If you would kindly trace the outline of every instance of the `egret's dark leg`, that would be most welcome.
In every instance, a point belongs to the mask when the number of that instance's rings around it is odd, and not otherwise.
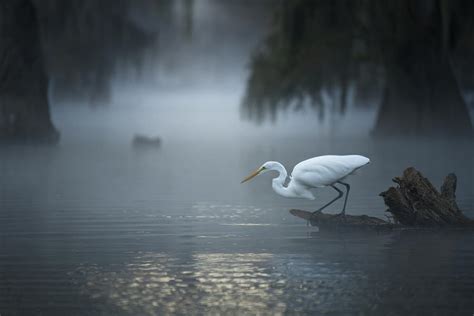
[[[317,210],[313,212],[313,214],[317,212],[321,211],[326,208],[326,207],[330,205],[343,196],[343,192],[335,186],[333,185],[329,185],[333,188],[338,192],[338,196],[336,197],[332,200]]]
[[[338,192],[338,196],[320,208],[312,213],[313,216],[316,212],[317,212],[321,211],[327,207],[328,206],[335,202],[335,201],[339,199],[343,196],[343,192],[334,185],[329,185]],[[308,220],[307,224],[309,227],[309,223],[311,219],[310,217],[310,220]]]
[[[350,185],[346,183],[339,181],[337,182],[345,186],[346,188],[346,193],[344,202],[343,209],[341,213],[341,214],[345,215],[345,211],[347,202],[350,189]]]

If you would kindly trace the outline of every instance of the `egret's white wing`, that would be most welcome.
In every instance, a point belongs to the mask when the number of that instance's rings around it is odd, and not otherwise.
[[[362,156],[356,155],[337,156],[333,155],[329,155],[325,156],[321,156],[312,158],[301,162],[295,166],[292,172],[293,181],[295,181],[302,185],[313,187],[324,187],[343,179],[354,172],[354,171],[370,162],[368,158]]]

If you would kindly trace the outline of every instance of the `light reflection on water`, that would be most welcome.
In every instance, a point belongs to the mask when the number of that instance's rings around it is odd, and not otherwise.
[[[232,254],[220,253],[207,253],[193,254],[186,263],[182,259],[163,254],[152,254],[148,253],[134,259],[117,272],[105,271],[94,265],[83,265],[73,275],[78,281],[84,293],[97,300],[105,300],[109,304],[115,305],[124,311],[137,314],[150,314],[173,313],[186,314],[205,311],[209,313],[229,312],[279,314],[285,311],[286,305],[279,299],[286,281],[283,275],[274,272],[271,266],[272,253],[236,253]]]
[[[474,289],[474,275],[471,269],[474,259],[472,245],[474,236],[468,232],[404,231],[385,234],[356,233],[346,234],[324,233],[312,233],[306,237],[293,231],[293,238],[271,238],[275,231],[268,231],[259,237],[269,244],[265,252],[248,252],[260,248],[254,229],[247,238],[241,234],[236,236],[222,237],[220,241],[211,240],[199,242],[199,247],[211,252],[169,253],[143,252],[122,264],[84,264],[68,275],[80,289],[81,294],[89,298],[94,306],[101,306],[104,311],[132,315],[142,314],[157,315],[170,313],[187,314],[262,314],[266,315],[304,313],[331,314],[428,314],[444,314],[450,312],[465,312],[472,308],[471,294]],[[225,244],[228,252],[218,252]],[[286,227],[285,233],[292,232]]]

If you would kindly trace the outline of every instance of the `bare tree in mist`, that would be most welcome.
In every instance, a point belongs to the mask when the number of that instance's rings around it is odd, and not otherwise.
[[[141,23],[140,18],[134,18],[133,13],[138,11],[138,15],[148,9],[149,13],[154,15],[156,20],[161,21],[163,16],[170,14],[172,1],[168,0],[140,1],[126,0],[39,0],[34,2],[38,9],[43,48],[45,52],[48,73],[51,79],[53,98],[60,101],[80,101],[92,105],[103,104],[108,101],[110,92],[110,83],[119,66],[138,70],[142,68],[142,64],[146,50],[152,48],[158,31]]]
[[[342,113],[346,110],[348,90],[351,85],[357,87],[356,95],[365,96],[358,103],[368,102],[367,97],[379,96],[380,107],[374,130],[374,135],[421,135],[472,136],[472,127],[465,101],[462,96],[459,82],[473,67],[474,61],[472,57],[474,29],[473,25],[474,5],[469,1],[420,0],[380,1],[373,0],[355,1],[333,1],[297,0],[289,2],[282,2],[276,7],[273,28],[266,40],[253,57],[246,97],[242,105],[244,113],[252,119],[260,120],[277,115],[277,111],[294,105],[297,109],[307,102],[319,109],[319,114],[324,115],[323,94],[328,93],[334,96],[333,109]],[[466,80],[461,83],[464,89],[473,89]],[[455,65],[467,65],[470,67],[460,67]]]

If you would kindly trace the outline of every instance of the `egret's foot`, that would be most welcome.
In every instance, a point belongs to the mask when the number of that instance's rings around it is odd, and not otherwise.
[[[342,217],[345,222],[346,218],[346,214],[345,211],[340,212],[337,216],[342,216]]]
[[[313,212],[312,213],[312,214],[308,220],[307,221],[307,226],[310,226],[311,224],[311,220],[312,222],[313,217],[316,213],[320,211],[321,210],[317,210]]]

